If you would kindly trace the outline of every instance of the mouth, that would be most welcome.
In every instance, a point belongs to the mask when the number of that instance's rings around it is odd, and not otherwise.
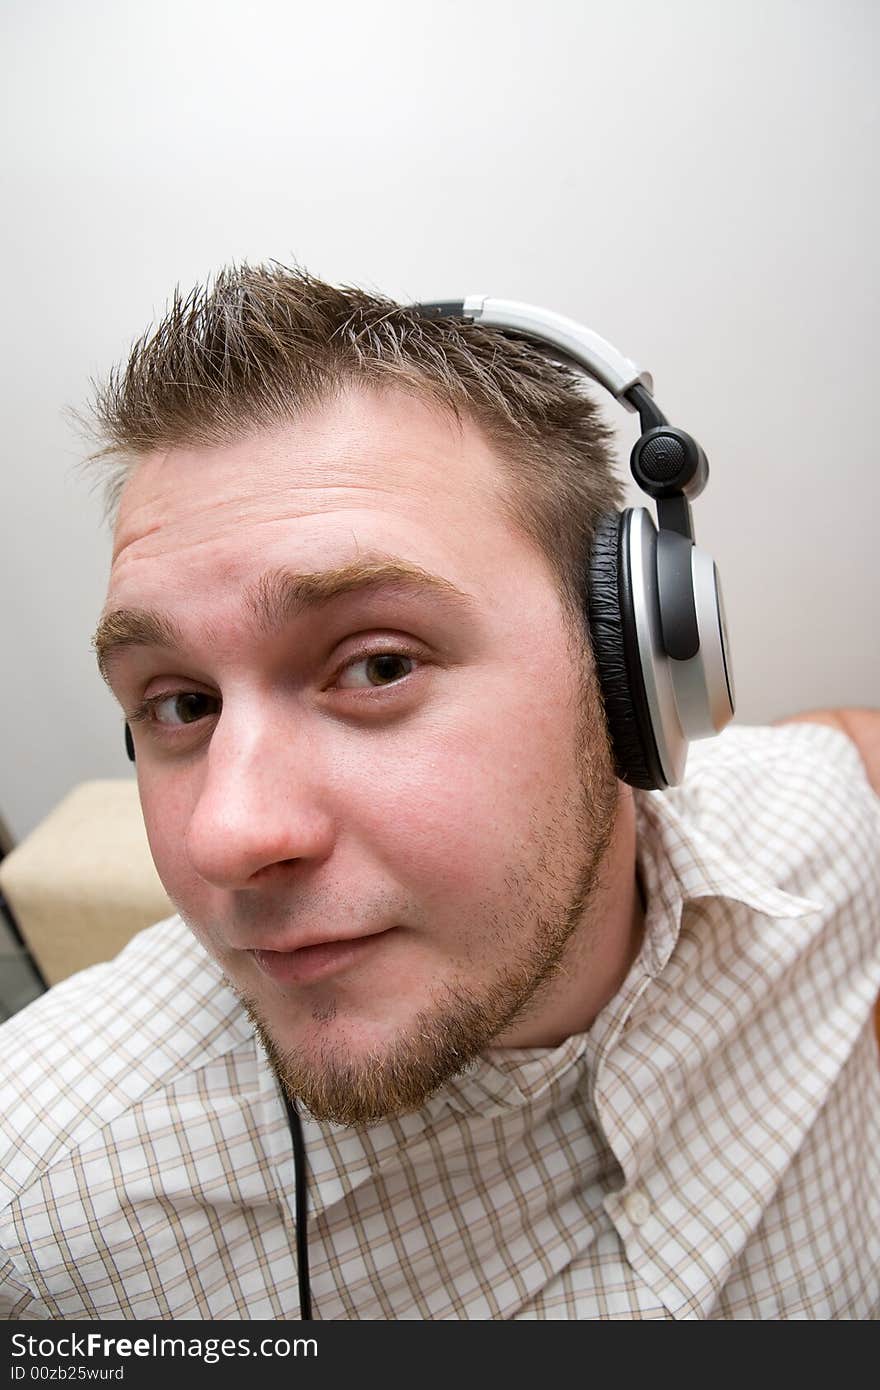
[[[261,972],[280,985],[303,985],[310,984],[341,972],[358,963],[396,928],[390,928],[370,935],[342,940],[320,942],[288,951],[252,949],[247,952],[254,960]]]

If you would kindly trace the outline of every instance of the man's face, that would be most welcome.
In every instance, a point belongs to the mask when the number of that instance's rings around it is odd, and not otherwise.
[[[600,933],[589,906],[614,831],[618,795],[589,666],[571,645],[550,567],[536,549],[513,530],[502,509],[503,467],[480,432],[403,394],[349,390],[290,425],[228,445],[150,455],[138,465],[123,494],[105,614],[120,609],[159,612],[170,625],[158,631],[136,616],[134,641],[107,653],[109,679],[128,717],[147,698],[152,713],[133,723],[141,801],[152,853],[168,895],[242,998],[285,1084],[319,1117],[349,1124],[412,1108],[489,1044],[521,1046],[559,1041],[560,1003],[582,986],[585,1000]],[[440,581],[432,584],[390,578],[382,566],[402,565]]]

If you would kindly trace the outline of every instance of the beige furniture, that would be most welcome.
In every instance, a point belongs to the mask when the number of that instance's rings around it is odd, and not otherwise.
[[[0,887],[28,948],[49,986],[82,969],[115,956],[136,932],[175,912],[157,876],[148,845],[135,779],[88,781],[73,789],[26,838],[0,862]]]

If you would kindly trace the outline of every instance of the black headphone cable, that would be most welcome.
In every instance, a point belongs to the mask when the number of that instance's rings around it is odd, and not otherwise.
[[[301,1320],[312,1320],[309,1278],[307,1228],[307,1178],[304,1143],[300,1118],[295,1105],[282,1086],[282,1093],[288,1116],[294,1151],[296,1240],[300,1311]]]

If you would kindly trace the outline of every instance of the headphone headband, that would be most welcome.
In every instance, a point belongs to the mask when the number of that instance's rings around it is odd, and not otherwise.
[[[627,410],[640,413],[641,433],[631,453],[630,466],[637,484],[656,501],[658,528],[643,507],[602,518],[586,568],[585,606],[620,777],[646,789],[678,784],[683,776],[689,740],[719,733],[733,715],[734,696],[719,576],[711,558],[695,546],[690,503],[704,489],[709,473],[707,456],[689,433],[671,426],[653,400],[653,377],[591,329],[557,313],[517,301],[472,294],[461,299],[415,303],[410,309],[426,318],[464,320],[521,335],[551,350],[550,354],[580,368],[608,390]]]
[[[635,386],[641,386],[653,396],[653,381],[650,373],[640,368],[594,331],[558,313],[517,301],[493,298],[482,295],[471,295],[462,300],[423,302],[410,306],[422,316],[429,318],[454,317],[518,333],[543,343],[579,366],[603,385],[632,413],[639,408],[626,394]]]

